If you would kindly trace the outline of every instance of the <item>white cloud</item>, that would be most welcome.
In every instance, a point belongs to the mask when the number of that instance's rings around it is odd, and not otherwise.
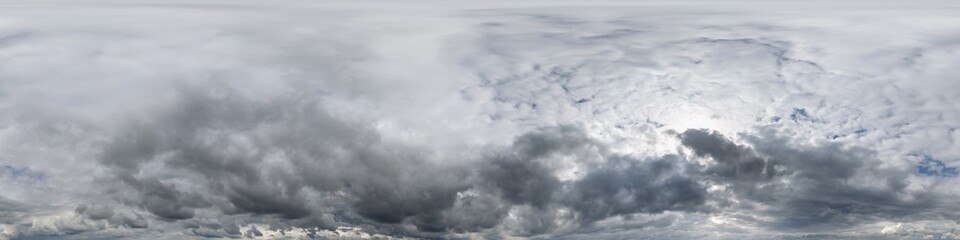
[[[355,237],[578,238],[640,236],[655,238],[866,238],[890,236],[956,237],[956,223],[939,221],[956,217],[957,178],[945,173],[960,166],[958,70],[952,63],[960,59],[960,20],[949,2],[876,2],[872,7],[849,3],[685,2],[568,1],[416,2],[361,1],[348,3],[289,1],[272,4],[249,1],[168,2],[20,2],[0,9],[0,237],[65,237],[116,236],[145,238],[265,236],[316,237],[347,234]],[[917,164],[935,168],[937,173],[924,172]]]

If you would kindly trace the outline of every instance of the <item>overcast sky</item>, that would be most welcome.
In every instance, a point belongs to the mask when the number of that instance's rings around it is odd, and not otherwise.
[[[437,239],[960,239],[960,3],[948,1],[853,1],[792,3],[788,1],[349,1],[12,1],[0,1],[0,239],[382,238]]]

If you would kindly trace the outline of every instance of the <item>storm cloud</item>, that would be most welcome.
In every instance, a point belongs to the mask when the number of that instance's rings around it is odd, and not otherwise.
[[[960,17],[946,2],[878,2],[869,7],[843,3],[776,4],[756,2],[541,2],[469,1],[450,4],[377,2],[351,3],[289,1],[272,4],[243,1],[166,2],[11,2],[0,8],[0,239],[178,239],[183,238],[346,239],[798,239],[958,238],[959,113],[955,62],[960,59]]]

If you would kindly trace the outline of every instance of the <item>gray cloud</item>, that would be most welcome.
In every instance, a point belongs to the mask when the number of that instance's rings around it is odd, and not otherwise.
[[[713,181],[729,183],[731,190],[741,197],[772,206],[765,213],[777,220],[767,222],[772,227],[788,230],[802,229],[808,227],[831,228],[855,226],[864,222],[906,218],[952,218],[954,209],[940,202],[941,197],[936,191],[917,189],[907,189],[911,169],[894,168],[872,165],[876,161],[876,152],[858,147],[848,147],[833,143],[816,146],[805,146],[768,130],[760,134],[743,136],[750,145],[740,145],[715,132],[707,130],[688,130],[680,135],[683,145],[690,148],[697,156],[709,158],[715,162],[705,169],[704,174],[720,177]]]
[[[614,216],[638,213],[661,213],[665,211],[694,211],[705,202],[707,195],[704,186],[693,177],[686,174],[686,161],[674,155],[669,155],[658,159],[641,160],[624,157],[614,157],[610,159],[606,166],[589,173],[582,179],[574,183],[574,189],[564,201],[580,214],[583,221],[589,222],[603,219]]]
[[[301,239],[305,238],[546,239],[697,239],[868,238],[957,238],[957,149],[956,70],[948,64],[957,60],[956,13],[939,9],[948,3],[923,2],[896,8],[852,7],[837,3],[798,4],[788,10],[763,3],[744,4],[720,3],[678,4],[468,1],[453,7],[419,3],[334,3],[319,5],[297,1],[271,5],[246,1],[228,3],[212,0],[205,3],[21,3],[0,10],[0,239],[210,238]]]
[[[319,104],[287,101],[256,102],[243,99],[228,89],[222,89],[219,98],[185,89],[173,106],[146,121],[127,125],[105,146],[101,160],[113,174],[105,181],[119,180],[117,199],[129,206],[146,211],[164,221],[198,219],[198,212],[214,211],[227,216],[238,214],[288,219],[297,226],[322,226],[332,230],[333,223],[323,219],[330,214],[341,221],[379,225],[410,224],[422,232],[477,231],[493,228],[500,224],[514,206],[530,206],[537,222],[571,218],[582,223],[588,223],[614,216],[638,213],[660,213],[664,211],[694,211],[706,200],[705,186],[684,175],[688,164],[676,155],[646,160],[606,153],[606,145],[588,136],[582,128],[569,126],[540,129],[520,136],[508,148],[494,147],[483,157],[474,161],[452,159],[461,165],[447,165],[430,158],[421,150],[382,141],[375,131],[341,121],[326,114]],[[219,225],[199,224],[190,233],[207,237],[240,236],[239,230]],[[565,168],[564,161],[587,164],[579,180],[561,180],[557,174]],[[76,211],[93,220],[109,218],[110,210],[98,205],[92,208],[82,204]],[[544,233],[557,226],[547,224],[520,231],[530,234]],[[293,169],[259,168],[266,161],[287,165]],[[557,209],[572,209],[574,216],[552,216]],[[162,169],[172,174],[149,174]]]

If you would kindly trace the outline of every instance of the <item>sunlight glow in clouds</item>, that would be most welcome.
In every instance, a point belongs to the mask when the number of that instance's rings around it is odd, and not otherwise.
[[[358,239],[952,239],[959,238],[960,96],[960,12],[953,2],[817,2],[493,1],[285,1],[268,3],[253,1],[16,1],[0,3],[0,239],[182,239],[186,238],[317,239],[339,238]]]

